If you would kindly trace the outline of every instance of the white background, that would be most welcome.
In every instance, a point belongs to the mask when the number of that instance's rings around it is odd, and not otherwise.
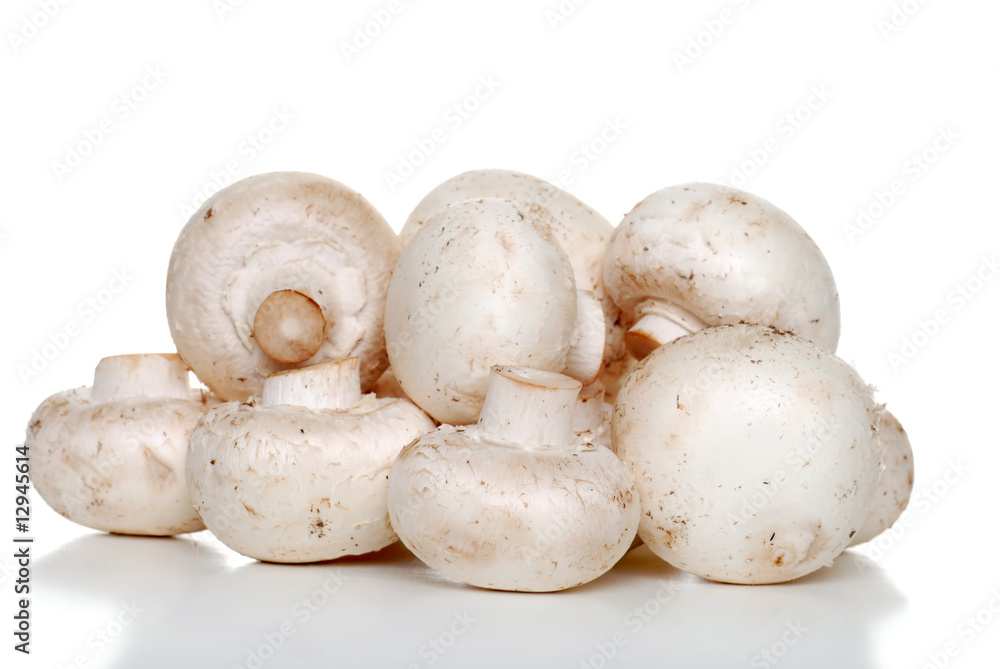
[[[1000,6],[988,1],[845,0],[837,3],[754,0],[702,2],[563,2],[534,2],[481,3],[435,0],[400,2],[388,23],[351,55],[344,50],[390,2],[333,3],[292,1],[138,3],[7,0],[0,15],[2,107],[0,262],[2,268],[4,477],[5,543],[13,536],[13,452],[34,407],[50,393],[89,383],[97,360],[117,353],[173,350],[162,306],[167,259],[188,210],[229,177],[286,169],[318,172],[363,192],[397,229],[425,192],[453,174],[480,167],[507,167],[558,181],[615,223],[639,200],[661,187],[696,180],[732,182],[777,204],[799,221],[823,249],[838,279],[843,311],[842,356],[856,366],[908,429],[916,454],[916,485],[908,523],[872,545],[845,553],[833,567],[789,585],[751,588],[710,584],[679,573],[641,548],[593,584],[553,596],[493,593],[446,583],[398,548],[369,559],[302,567],[265,565],[241,558],[203,533],[171,540],[110,537],[77,527],[33,497],[32,657],[12,652],[13,550],[2,550],[0,638],[15,666],[255,666],[294,666],[715,666],[988,667],[1000,654],[1000,576],[996,571],[997,365],[998,286],[991,268],[1000,246],[996,208],[1000,55],[996,32]],[[392,188],[386,175],[413,158],[421,164]],[[438,127],[431,155],[412,154]],[[774,665],[758,653],[768,648],[782,655]],[[874,214],[856,230],[860,207]],[[301,601],[324,601],[310,612]]]

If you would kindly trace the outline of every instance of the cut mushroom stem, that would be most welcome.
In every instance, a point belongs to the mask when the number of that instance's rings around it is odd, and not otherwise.
[[[564,447],[574,441],[572,422],[575,404],[582,385],[579,381],[558,373],[521,367],[497,366],[490,378],[486,397],[478,424],[484,435],[497,440],[522,445],[527,448]]]
[[[154,397],[188,399],[191,393],[188,370],[177,354],[134,354],[108,357],[101,360],[95,370],[92,392],[93,401],[98,402],[135,397]]]
[[[293,290],[278,290],[270,294],[260,305],[255,315],[253,327],[254,336],[262,351],[269,357],[277,362],[285,364],[295,364],[303,362],[314,356],[319,350],[323,342],[326,323],[322,310],[317,303],[307,296]]]
[[[300,369],[289,370],[271,375],[264,382],[262,402],[263,406],[289,405],[305,407],[312,410],[347,410],[358,404],[362,398],[360,387],[359,358],[355,357],[339,361],[331,361]]]
[[[625,341],[629,353],[638,360],[642,360],[658,347],[680,337],[707,327],[706,323],[686,310],[671,305],[661,300],[649,299],[639,306],[636,311],[640,317],[633,327],[626,333]]]

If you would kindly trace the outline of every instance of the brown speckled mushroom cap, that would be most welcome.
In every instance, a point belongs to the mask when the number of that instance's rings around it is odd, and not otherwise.
[[[639,364],[619,392],[612,421],[612,444],[634,475],[643,513],[638,534],[651,550],[670,564],[710,580],[748,584],[776,583],[796,579],[831,563],[865,522],[875,495],[882,454],[875,427],[882,409],[858,373],[841,359],[802,338],[761,326],[738,325],[703,329],[659,347]]]
[[[614,228],[601,214],[562,188],[532,175],[505,169],[477,169],[457,175],[436,186],[417,204],[407,219],[400,233],[401,242],[406,245],[427,222],[449,205],[465,201],[486,198],[506,199],[525,207],[541,224],[545,225],[566,252],[573,269],[577,288],[593,293],[601,303],[606,327],[603,380],[610,389],[617,390],[618,378],[624,370],[625,358],[624,331],[619,322],[619,309],[605,290],[603,274],[604,255]]]
[[[604,274],[607,290],[622,311],[630,329],[625,340],[632,355],[639,359],[670,339],[704,327],[745,323],[772,326],[801,336],[835,353],[840,333],[839,299],[832,272],[821,251],[801,226],[787,214],[762,198],[730,187],[707,183],[692,183],[658,190],[635,206],[615,230],[607,251]]]

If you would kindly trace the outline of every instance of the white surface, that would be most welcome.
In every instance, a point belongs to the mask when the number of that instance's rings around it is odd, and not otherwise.
[[[98,358],[116,353],[171,350],[162,301],[167,258],[193,198],[227,167],[241,176],[282,168],[313,171],[341,180],[366,195],[397,228],[426,191],[455,173],[478,167],[509,167],[558,181],[616,223],[634,203],[663,186],[695,180],[729,181],[747,155],[769,155],[743,186],[785,209],[815,237],[837,276],[843,307],[842,356],[856,365],[907,428],[915,449],[916,489],[908,523],[874,545],[850,551],[831,568],[789,585],[753,588],[715,585],[678,573],[641,549],[593,584],[554,596],[478,592],[443,581],[397,548],[371,559],[304,567],[253,564],[203,534],[172,540],[109,537],[76,527],[33,498],[32,657],[13,652],[9,630],[15,604],[12,548],[1,551],[5,666],[247,666],[249,654],[287,621],[292,634],[262,666],[582,666],[617,638],[625,641],[605,666],[991,667],[1000,655],[1000,592],[993,514],[998,507],[996,413],[998,288],[988,267],[1000,249],[995,200],[1000,113],[997,3],[891,1],[658,3],[591,0],[552,30],[545,14],[559,2],[403,2],[388,26],[348,63],[339,45],[390,3],[245,2],[219,17],[214,0],[156,5],[120,2],[67,3],[16,51],[10,39],[49,2],[11,0],[2,9],[3,160],[0,164],[5,209],[0,221],[4,364],[2,428],[8,445],[4,480],[13,488],[13,450],[34,407],[49,393],[89,383]],[[726,8],[730,22],[692,64],[679,72],[673,56]],[[867,231],[852,240],[843,228],[898,179],[900,195]],[[52,164],[101,125],[110,131],[81,165],[59,180]],[[383,175],[429,137],[435,152],[393,191]],[[347,580],[306,622],[296,603],[317,593],[331,573]],[[948,149],[925,171],[909,162],[950,128],[957,138],[938,143]],[[886,39],[878,28],[895,4],[917,11]],[[889,358],[923,328],[935,331],[903,365]],[[31,378],[18,373],[50,341],[62,343]],[[776,665],[754,656],[784,637],[790,648]],[[797,128],[782,117],[810,100],[816,108]],[[464,118],[451,108],[478,89],[483,100]],[[604,133],[607,149],[590,159],[577,148]],[[13,537],[13,490],[5,498],[5,544]],[[144,83],[146,97],[131,110],[119,97]],[[449,641],[450,627],[464,631],[442,655],[424,644]],[[645,606],[652,612],[647,623],[633,609]],[[262,132],[259,150],[246,138]]]

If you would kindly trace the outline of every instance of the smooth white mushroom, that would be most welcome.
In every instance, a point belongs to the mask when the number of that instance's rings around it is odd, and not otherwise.
[[[390,470],[389,507],[392,524],[404,544],[423,562],[451,578],[483,588],[537,592],[561,590],[585,583],[608,571],[630,547],[638,520],[639,510],[630,473],[609,449],[582,441],[572,433],[572,418],[580,383],[561,374],[524,368],[497,366],[491,374],[486,402],[477,425],[462,428],[443,426],[406,447]]]
[[[400,240],[405,246],[428,221],[452,204],[485,198],[510,200],[527,209],[537,221],[546,227],[566,252],[573,268],[576,287],[593,293],[600,302],[604,314],[603,321],[595,320],[593,325],[606,327],[602,381],[616,392],[627,359],[619,309],[605,289],[603,274],[604,257],[614,227],[603,216],[571,194],[549,182],[529,174],[503,169],[480,169],[462,173],[447,180],[430,191],[416,206],[407,219],[400,233]]]
[[[191,435],[186,474],[192,500],[209,530],[234,551],[264,561],[297,563],[318,561],[375,551],[397,541],[388,521],[386,495],[388,469],[403,446],[435,427],[428,417],[409,401],[361,395],[357,357],[274,374],[264,382],[262,397],[245,404],[231,401],[208,412]]]
[[[658,346],[677,337],[710,326],[741,323],[769,325],[801,336],[835,353],[840,333],[839,299],[832,272],[820,250],[800,225],[783,211],[757,196],[726,186],[707,183],[693,183],[659,190],[635,206],[615,230],[607,251],[604,276],[608,292],[621,308],[630,328],[626,336],[627,349],[639,360]]]
[[[900,422],[891,412],[885,411],[881,414],[878,426],[878,438],[884,450],[884,462],[871,510],[864,524],[853,537],[850,546],[858,545],[873,539],[892,526],[905,510],[910,500],[914,483],[914,464],[912,448],[908,437]]]
[[[202,414],[215,400],[188,385],[189,371],[176,354],[119,355],[102,359],[96,367],[93,385],[55,394],[44,401],[33,414],[26,435],[32,481],[39,494],[56,512],[81,525],[111,533],[166,536],[205,529],[188,496],[184,475],[188,436]]]
[[[573,271],[564,250],[554,241],[551,234],[525,207],[506,200],[486,199],[453,204],[431,219],[405,247],[391,281],[386,304],[385,333],[391,367],[403,391],[438,422],[467,425],[478,418],[493,364],[528,365],[539,369],[564,372],[589,384],[601,370],[605,328],[592,326],[594,318],[603,322],[601,308],[591,293],[575,289]]]
[[[362,389],[370,388],[387,366],[382,321],[388,281],[399,255],[399,240],[384,218],[360,194],[331,179],[308,173],[278,172],[248,177],[226,188],[207,200],[184,227],[175,245],[168,270],[166,297],[168,321],[178,352],[207,386],[225,400],[242,400],[259,393],[267,375],[297,366],[350,357],[360,357]]]
[[[572,419],[572,428],[574,433],[586,441],[611,448],[610,429],[613,405],[606,400],[605,387],[599,379],[581,389],[574,407]]]
[[[612,426],[612,444],[634,475],[643,511],[638,533],[651,550],[672,565],[710,580],[749,584],[775,583],[798,578],[831,563],[864,523],[875,494],[882,455],[875,428],[881,410],[870,389],[849,364],[804,339],[761,326],[726,326],[701,330],[660,347],[640,363],[624,385],[616,403]]]

